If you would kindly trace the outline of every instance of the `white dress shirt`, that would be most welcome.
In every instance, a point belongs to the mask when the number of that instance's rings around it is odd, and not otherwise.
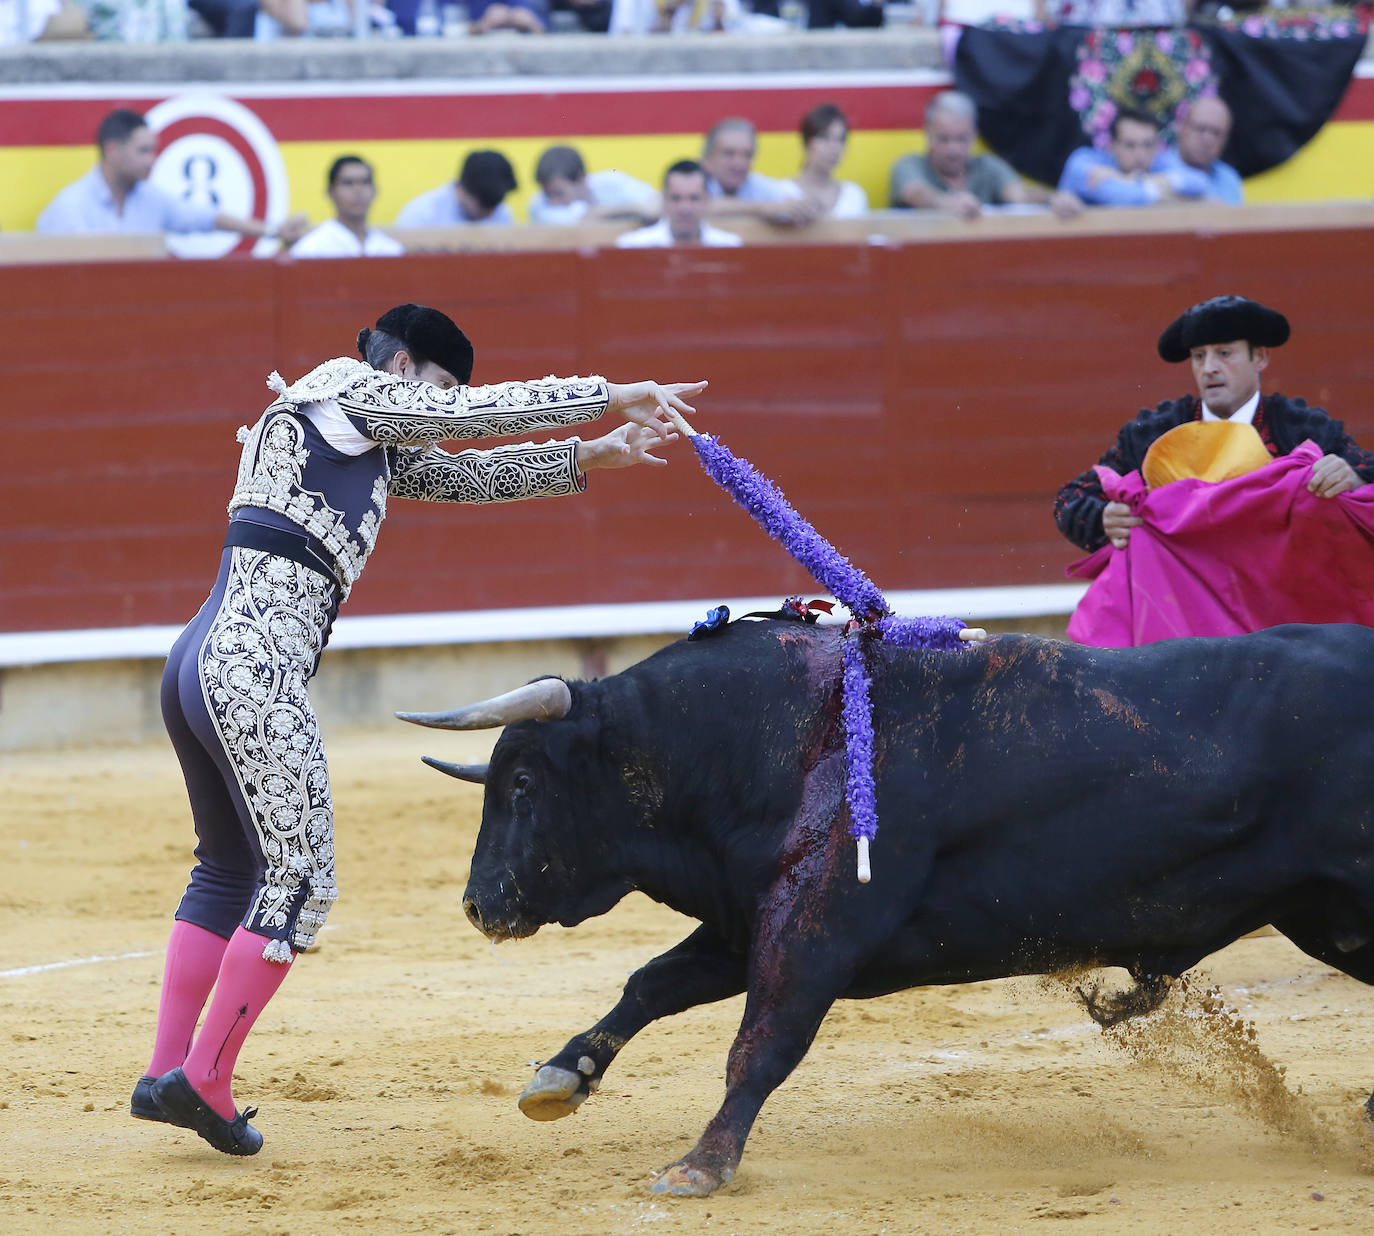
[[[662,218],[652,225],[622,234],[616,238],[616,247],[631,248],[658,247],[674,247],[676,243],[673,239],[668,221]],[[710,247],[731,247],[743,245],[743,240],[739,235],[702,223],[700,239],[694,243]]]
[[[1202,421],[1213,421],[1228,420],[1233,423],[1253,424],[1253,419],[1258,407],[1260,399],[1260,394],[1257,390],[1254,395],[1234,413],[1229,418],[1222,418],[1213,413],[1204,401],[1202,405]]]
[[[293,245],[289,251],[291,258],[304,258],[388,257],[404,254],[405,248],[399,241],[377,228],[367,227],[364,241],[359,241],[355,233],[336,219],[330,219],[314,228]]]
[[[530,222],[545,224],[575,225],[581,221],[592,206],[625,207],[638,209],[644,217],[651,217],[659,210],[660,200],[658,192],[650,185],[616,169],[609,169],[589,173],[585,178],[592,198],[590,202],[582,200],[564,204],[550,204],[541,188],[533,194],[529,207]]]

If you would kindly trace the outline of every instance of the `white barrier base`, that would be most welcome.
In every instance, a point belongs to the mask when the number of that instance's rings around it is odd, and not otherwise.
[[[726,604],[735,618],[751,611],[776,609],[783,597],[775,595],[764,597],[369,616],[340,617],[330,639],[330,649],[388,648],[541,640],[605,638],[639,635],[684,634],[715,605]],[[165,658],[181,626],[142,626],[121,628],[8,633],[0,633],[0,668],[91,661]],[[1071,613],[1086,590],[1086,585],[1064,585],[964,588],[888,593],[894,612],[909,617],[948,615],[973,623]],[[842,607],[829,622],[848,618]]]

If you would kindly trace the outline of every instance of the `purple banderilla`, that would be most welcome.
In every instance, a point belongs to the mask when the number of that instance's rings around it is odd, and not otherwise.
[[[878,827],[873,766],[874,739],[870,693],[871,678],[865,644],[875,636],[903,647],[946,650],[962,648],[965,623],[954,618],[902,618],[893,614],[883,593],[856,567],[799,514],[773,482],[711,435],[695,434],[690,438],[706,472],[774,538],[854,615],[843,646],[842,708],[846,739],[847,775],[846,794],[851,821],[849,831],[859,845],[859,879],[868,881],[868,842],[874,838]]]

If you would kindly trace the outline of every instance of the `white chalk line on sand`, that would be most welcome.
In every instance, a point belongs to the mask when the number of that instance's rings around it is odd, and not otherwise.
[[[160,955],[163,950],[143,950],[114,955],[102,955],[52,962],[0,971],[0,979],[23,977],[44,972],[72,967],[122,961],[132,959],[140,959]]]
[[[0,971],[0,979],[24,977],[45,972],[73,967],[106,963],[164,955],[164,949],[134,951],[113,955],[100,955],[39,964]],[[322,932],[330,930],[331,925],[327,924],[319,929]]]

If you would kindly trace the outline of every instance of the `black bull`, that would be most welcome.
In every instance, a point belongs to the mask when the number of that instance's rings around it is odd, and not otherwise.
[[[575,1111],[628,1040],[655,1019],[747,991],[743,1020],[728,1057],[726,1098],[693,1150],[659,1176],[655,1190],[704,1195],[732,1178],[757,1111],[802,1059],[832,1002],[912,988],[1087,966],[1125,966],[1138,985],[1117,1016],[1156,1005],[1165,982],[1245,933],[1270,922],[1308,954],[1365,982],[1374,983],[1374,726],[1369,702],[1374,631],[1354,626],[1286,627],[1229,639],[1171,641],[1133,650],[1096,650],[1045,639],[1006,635],[954,652],[914,652],[878,645],[872,665],[878,819],[871,884],[858,883],[844,797],[845,755],[839,708],[840,637],[837,629],[766,620],[735,624],[711,640],[678,643],[602,682],[533,684],[563,694],[542,716],[506,727],[486,769],[448,770],[486,782],[483,816],[464,904],[471,921],[493,939],[527,936],[546,923],[579,924],[636,889],[702,923],[686,940],[632,974],[616,1007],[541,1066],[520,1101],[527,1114],[546,1120]],[[478,710],[410,719],[467,729],[506,721]]]

